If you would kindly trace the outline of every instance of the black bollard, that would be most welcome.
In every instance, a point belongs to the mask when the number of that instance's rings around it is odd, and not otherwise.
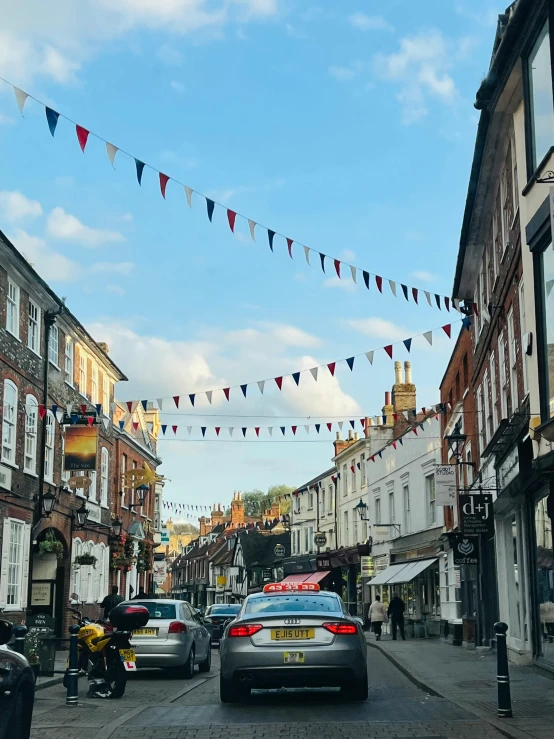
[[[12,631],[14,638],[14,643],[13,650],[24,655],[26,633],[27,634],[29,629],[24,625],[15,625]]]
[[[78,637],[80,626],[75,624],[69,627],[70,636],[69,653],[69,663],[67,673],[67,684],[66,705],[70,706],[74,706],[78,705],[78,675],[79,671],[78,666]]]
[[[501,718],[513,718],[511,699],[507,649],[506,635],[508,628],[507,624],[503,622],[497,622],[494,627],[496,638],[497,660],[498,709],[498,716]]]

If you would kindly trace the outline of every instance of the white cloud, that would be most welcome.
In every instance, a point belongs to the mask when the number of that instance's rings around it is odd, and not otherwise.
[[[285,181],[282,177],[277,179],[257,185],[236,186],[218,190],[214,190],[209,193],[212,198],[223,204],[228,204],[237,194],[265,192],[281,188],[285,185]]]
[[[132,213],[128,212],[126,212],[120,216],[118,220],[122,222],[133,222],[134,218]]]
[[[180,94],[184,93],[186,88],[185,87],[182,83],[176,80],[172,80],[170,83],[170,87],[174,90]]]
[[[414,333],[388,320],[376,317],[362,319],[350,319],[347,324],[356,331],[365,335],[393,342],[402,340]]]
[[[438,277],[434,274],[424,270],[416,270],[410,274],[415,278],[421,281],[425,282],[429,282],[429,283],[437,281]]]
[[[355,72],[352,68],[344,66],[339,66],[331,65],[328,69],[330,75],[336,79],[340,81],[348,81],[354,78]]]
[[[73,215],[66,213],[64,209],[60,207],[56,207],[50,213],[47,220],[47,230],[49,235],[57,239],[77,242],[81,245],[90,248],[101,246],[110,243],[116,243],[125,241],[125,237],[120,232],[104,229],[97,229],[86,226]]]
[[[82,268],[78,263],[52,250],[43,239],[31,235],[18,228],[14,233],[13,240],[16,247],[44,280],[62,282],[76,280],[82,278]]]
[[[157,54],[158,58],[165,64],[169,66],[177,66],[181,65],[183,61],[183,57],[182,53],[176,50],[168,45],[164,45],[158,50]]]
[[[355,261],[356,257],[356,256],[355,252],[350,249],[346,248],[347,249],[343,249],[340,255],[341,259],[347,262],[351,262]]]
[[[349,16],[348,19],[350,23],[353,27],[363,31],[375,30],[379,30],[392,32],[394,29],[392,25],[381,16],[378,15],[370,16],[361,12],[357,12]]]
[[[459,51],[450,47],[439,31],[429,31],[420,33],[414,36],[401,39],[399,51],[390,55],[378,54],[374,57],[375,70],[382,79],[397,83],[400,87],[397,97],[403,108],[403,122],[408,125],[416,122],[428,114],[427,98],[432,97],[446,104],[452,104],[457,94],[456,86],[449,72],[453,62],[453,55]]]
[[[341,289],[347,292],[353,292],[356,288],[354,282],[345,275],[343,279],[340,279],[336,276],[326,279],[323,283],[324,287],[329,288],[336,288]]]
[[[127,276],[132,273],[136,266],[133,262],[122,262],[118,263],[102,262],[97,262],[90,267],[90,272],[97,273],[119,275]]]
[[[260,327],[270,332],[273,337],[278,341],[287,346],[293,346],[316,347],[321,346],[322,343],[320,339],[294,326],[282,324],[260,323]]]
[[[43,210],[41,204],[37,201],[29,199],[19,191],[0,191],[0,214],[3,219],[11,223],[15,223],[26,220],[34,219],[43,215]]]
[[[109,293],[122,296],[126,294],[125,290],[121,285],[117,284],[108,284],[106,287],[106,291]]]

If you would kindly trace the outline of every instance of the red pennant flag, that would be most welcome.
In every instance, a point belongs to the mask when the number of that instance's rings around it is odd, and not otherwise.
[[[339,279],[341,278],[340,269],[341,264],[339,260],[338,259],[334,259],[334,264],[337,275]]]
[[[90,428],[92,426],[94,421],[94,417],[90,416],[88,416],[87,419],[87,423]]]
[[[393,357],[393,348],[392,344],[384,347],[384,349],[388,355],[392,360]]]
[[[159,171],[159,175],[160,187],[161,193],[164,199],[166,198],[166,187],[168,182],[170,178],[166,175],[160,172]]]
[[[415,303],[418,304],[418,289],[414,287],[412,289],[412,293]]]
[[[397,446],[397,442],[395,441],[393,441],[392,444],[394,449],[396,450]]]
[[[297,426],[291,426],[291,428],[294,436],[296,434]]]
[[[174,435],[176,435],[178,427],[177,425],[173,425],[172,428]]]
[[[328,431],[331,431],[332,429],[332,422],[328,422],[326,425],[328,429]]]
[[[282,388],[283,377],[281,376],[274,378],[274,379],[280,391]]]
[[[84,415],[87,409],[87,405],[86,404],[82,404],[80,407],[81,413]],[[128,402],[128,406],[132,407],[132,402]]]
[[[380,292],[382,293],[382,277],[381,277],[377,275],[375,277],[376,284],[379,291]]]
[[[447,324],[442,327],[442,328],[448,337],[451,338],[451,324]]]
[[[479,317],[479,312],[477,303],[473,303],[473,310],[476,316]]]
[[[398,419],[398,415],[397,413],[393,413],[393,417],[394,421],[397,421]]]
[[[438,414],[435,414],[434,418],[436,419],[434,420],[438,420]]]
[[[330,372],[333,377],[335,373],[336,362],[332,362],[327,365]]]
[[[223,391],[227,400],[229,401],[230,397],[230,387],[226,387],[228,388],[224,388]]]
[[[350,469],[351,469],[352,474],[354,474],[355,473],[355,469],[354,465],[351,465]]]
[[[293,240],[289,238],[286,238],[289,255],[292,260],[293,257],[292,252],[292,248]]]
[[[375,462],[375,455],[372,455],[370,458],[372,462]]]
[[[89,134],[89,131],[79,125],[76,125],[76,130],[77,136],[81,149],[84,153],[88,138]]]
[[[365,426],[366,420],[365,418],[361,419],[360,418],[360,422],[361,424],[363,429],[365,430]]]
[[[426,412],[426,407],[422,407],[422,412],[425,416]]]
[[[418,434],[417,429],[415,426],[412,430],[413,432],[417,437]]]
[[[138,426],[139,426],[138,422],[133,422],[132,425],[133,431],[137,432],[136,431],[138,430]]]
[[[39,416],[41,420],[43,419],[46,413],[46,407],[43,405],[39,405]]]
[[[127,401],[126,404],[128,408],[128,412],[131,413],[132,413],[132,405],[133,405],[132,401]],[[83,413],[85,412],[86,408],[86,406],[81,406],[81,409]]]
[[[231,209],[227,209],[227,215],[230,229],[234,234],[236,216],[236,212],[232,211]]]
[[[173,399],[175,404],[177,408],[179,408],[179,404],[180,396],[173,396]]]
[[[258,436],[259,438],[260,427],[255,427],[256,436]]]
[[[219,436],[220,431],[220,427],[215,427],[216,435]]]

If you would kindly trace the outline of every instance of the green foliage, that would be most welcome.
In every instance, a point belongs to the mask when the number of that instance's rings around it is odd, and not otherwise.
[[[47,554],[54,553],[58,559],[62,559],[64,555],[64,550],[63,543],[56,539],[55,533],[51,530],[48,530],[44,540],[39,543],[39,549],[38,553],[41,557]]]
[[[39,631],[34,630],[30,630],[25,637],[24,654],[30,664],[39,664]]]
[[[243,493],[242,496],[245,508],[245,515],[254,517],[261,516],[263,512],[271,507],[272,503],[279,502],[281,515],[290,511],[290,498],[285,498],[286,495],[290,495],[296,488],[282,484],[280,485],[271,485],[265,493],[257,489]]]

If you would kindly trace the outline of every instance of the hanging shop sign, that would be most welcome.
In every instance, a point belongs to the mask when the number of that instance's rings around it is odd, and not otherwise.
[[[325,571],[331,569],[331,560],[329,556],[318,556],[316,562],[316,567],[318,571]]]
[[[327,538],[325,533],[323,532],[317,532],[314,536],[314,542],[316,546],[320,547],[325,546],[327,542]]]
[[[390,531],[390,527],[387,525],[375,525],[374,530],[374,534],[375,538],[385,538],[389,537]]]
[[[31,601],[31,606],[49,606],[51,603],[51,595],[52,585],[51,580],[47,582],[33,582],[32,586]]]
[[[66,427],[65,436],[64,470],[69,471],[83,471],[96,470],[97,462],[98,427],[92,426],[81,426],[75,425]]]
[[[499,488],[503,489],[508,486],[509,483],[513,481],[519,472],[519,451],[517,445],[503,460],[497,469],[498,473]]]
[[[494,534],[493,499],[491,494],[464,494],[459,496],[460,503],[461,523],[461,529],[464,535],[476,535],[483,534],[491,536]]]
[[[360,558],[361,570],[361,577],[373,577],[375,573],[375,568],[374,561],[373,557],[369,556],[363,556]]]
[[[72,476],[68,481],[68,485],[70,489],[74,491],[79,489],[84,491],[88,490],[92,482],[91,477],[76,476]]]
[[[470,537],[462,535],[456,535],[451,537],[450,542],[453,550],[454,558],[454,565],[477,565],[479,562],[479,552],[478,541],[476,537]]]
[[[285,554],[285,547],[281,544],[277,544],[274,549],[274,553],[276,557],[283,557]]]
[[[216,579],[216,592],[220,592],[224,591],[225,588],[227,583],[227,579],[226,576],[217,576]]]
[[[435,468],[435,478],[436,506],[451,506],[456,504],[456,465],[437,465]]]

